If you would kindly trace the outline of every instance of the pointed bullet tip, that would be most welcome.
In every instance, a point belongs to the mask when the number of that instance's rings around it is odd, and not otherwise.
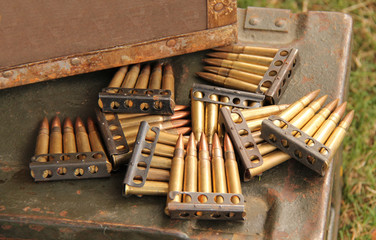
[[[212,146],[213,144],[213,148],[219,148],[221,147],[220,140],[216,132],[213,137],[213,141]]]
[[[179,134],[179,136],[177,140],[176,147],[176,149],[184,149],[184,145],[183,136],[182,134]]]
[[[66,117],[64,121],[64,128],[73,128],[73,124],[70,118],[68,117]]]
[[[41,127],[40,128],[50,129],[49,128],[49,123],[47,117],[44,117],[42,121]]]
[[[224,139],[224,150],[225,152],[230,151],[234,151],[232,143],[230,138],[228,134],[226,132]]]
[[[337,107],[333,113],[335,113],[342,117],[344,114],[346,110],[347,102],[342,103],[340,106]]]
[[[80,117],[77,117],[76,120],[75,124],[75,128],[82,127],[84,127],[83,123]]]
[[[317,97],[321,90],[322,89],[318,89],[308,94],[307,96],[310,100],[311,101]]]
[[[331,112],[334,110],[338,103],[339,99],[338,98],[334,100],[326,105],[325,108]]]
[[[56,115],[52,121],[51,126],[52,128],[57,127],[61,127],[61,125],[60,118],[57,116]]]
[[[203,131],[201,134],[199,145],[199,151],[208,151],[209,148],[208,145],[207,139],[205,134],[204,133]]]

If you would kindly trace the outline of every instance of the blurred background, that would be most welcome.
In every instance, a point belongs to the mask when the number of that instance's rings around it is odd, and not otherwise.
[[[238,0],[238,7],[245,8],[249,6],[290,9],[294,12],[319,11],[332,11],[345,13],[351,15],[353,22],[353,36],[352,57],[348,101],[348,109],[355,109],[355,116],[349,132],[344,142],[343,165],[342,173],[344,178],[343,195],[341,207],[340,225],[338,239],[376,239],[376,116],[376,1],[339,0],[335,1],[323,0],[299,0],[295,1],[291,0],[283,1],[279,0],[263,1],[245,0]]]

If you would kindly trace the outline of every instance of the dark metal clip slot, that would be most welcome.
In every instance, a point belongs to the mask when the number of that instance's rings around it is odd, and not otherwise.
[[[263,86],[269,88],[265,95],[265,102],[269,104],[277,104],[285,91],[289,83],[292,78],[295,66],[296,66],[298,53],[298,49],[294,48],[289,49],[279,49],[274,58],[263,78],[260,82],[258,86],[257,92],[261,93],[262,92],[260,88]]]
[[[261,131],[261,137],[271,144],[275,146],[282,151],[290,155],[290,156],[322,176],[324,176],[328,167],[328,162],[330,154],[330,149],[323,144],[308,135],[288,122],[278,116],[273,115],[263,121]],[[278,127],[273,122],[275,121],[283,122],[286,125],[282,128]],[[311,145],[307,145],[308,142],[314,143]]]
[[[239,109],[232,109],[232,111],[226,108],[221,108],[220,110],[222,118],[220,118],[220,124],[225,126],[225,130],[229,135],[233,143],[240,160],[240,167],[243,174],[243,180],[247,181],[251,180],[247,173],[247,169],[254,168],[263,165],[263,159],[259,151],[256,143],[253,138],[250,130],[247,125],[246,121],[244,117]],[[239,115],[242,122],[236,123],[232,120],[231,113],[235,113]]]
[[[104,88],[99,94],[99,98],[103,105],[102,112],[129,113],[140,113],[157,114],[161,114],[172,115],[174,112],[173,108],[175,104],[171,97],[171,90],[155,89],[146,89],[124,88]]]
[[[154,154],[154,151],[158,140],[160,128],[154,127],[150,129],[156,134],[154,141],[150,143],[145,140],[146,136],[150,128],[149,124],[145,121],[142,121],[138,132],[132,156],[128,165],[128,168],[122,185],[127,185],[136,187],[140,187],[144,186],[148,172],[150,167],[150,163]],[[138,168],[138,164],[141,162],[144,162],[146,166],[145,169]],[[134,182],[134,178],[138,175],[141,179],[141,183]],[[150,153],[146,156],[144,155],[143,150],[147,148]]]
[[[196,101],[200,101],[218,104],[223,105],[236,107],[241,108],[254,108],[261,107],[261,103],[265,97],[263,94],[246,92],[245,91],[235,90],[214,86],[203,84],[199,84],[195,83],[193,86],[192,96]],[[210,99],[210,95],[217,95],[219,100],[221,97],[226,97],[230,100],[227,102],[217,101]],[[194,92],[201,92],[204,96],[201,98],[194,96]]]
[[[125,137],[119,120],[116,113],[113,118],[115,119],[107,120],[104,113],[97,108],[95,111],[97,117],[99,128],[103,137],[106,148],[111,157],[113,166],[116,168],[117,167],[113,159],[115,155],[117,156],[124,155],[129,152],[129,147]]]
[[[244,197],[242,194],[228,193],[216,193],[173,191],[168,194],[169,199],[174,199],[178,195],[189,195],[191,198],[191,202],[186,203],[180,202],[172,202],[168,203],[168,210],[172,219],[194,219],[217,220],[244,220],[246,215],[244,205]],[[223,203],[218,203],[215,201],[220,195],[223,199]],[[199,201],[203,198],[207,200],[205,203]],[[238,203],[233,202],[236,196]]]
[[[109,177],[110,175],[107,170],[106,163],[106,156],[104,152],[98,151],[96,152],[63,153],[57,154],[42,154],[33,156],[29,164],[30,169],[33,177],[36,182],[41,181],[72,180],[94,178],[98,178]]]

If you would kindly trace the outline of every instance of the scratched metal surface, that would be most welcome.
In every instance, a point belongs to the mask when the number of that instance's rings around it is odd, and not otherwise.
[[[56,113],[63,119],[66,115],[72,118],[94,116],[98,90],[107,85],[116,69],[102,71],[20,87],[0,91],[0,104],[2,111],[0,134],[0,238],[39,239],[106,239],[117,239],[121,238],[134,239],[218,238],[223,239],[237,238],[270,239],[322,239],[329,233],[336,234],[336,217],[330,217],[330,212],[338,212],[340,193],[340,183],[339,167],[342,159],[337,156],[326,177],[320,177],[293,160],[287,162],[264,173],[261,178],[254,179],[242,185],[246,203],[247,219],[242,222],[182,221],[169,219],[163,212],[166,199],[162,197],[125,198],[121,197],[121,187],[125,169],[113,174],[111,178],[90,180],[34,183],[29,174],[28,163],[33,153],[38,127],[44,115],[51,119]],[[239,42],[258,45],[281,46],[293,46],[299,49],[300,58],[295,75],[281,102],[291,103],[310,91],[321,88],[322,92],[330,95],[328,101],[339,96],[342,101],[346,97],[352,21],[349,16],[339,13],[317,12],[309,12],[304,14],[291,14],[291,30],[285,34],[262,31],[245,30],[239,25]],[[202,61],[205,51],[167,59],[172,62],[177,77],[177,104],[188,103],[188,93],[192,82],[200,82],[193,73],[202,69]],[[239,24],[244,21],[244,10],[239,10]]]

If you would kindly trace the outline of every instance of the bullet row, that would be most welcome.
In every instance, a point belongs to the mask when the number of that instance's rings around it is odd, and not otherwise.
[[[91,118],[87,118],[87,123],[88,131],[86,131],[85,125],[79,117],[77,117],[74,127],[70,118],[65,118],[63,126],[63,132],[61,126],[61,121],[57,115],[51,122],[51,128],[49,127],[49,123],[46,117],[43,120],[38,133],[35,150],[35,155],[48,154],[77,153],[102,152],[105,153],[101,140],[100,135],[95,126],[95,124]],[[40,156],[35,160],[38,162],[49,162],[54,160],[53,156]],[[74,173],[77,176],[82,176],[85,170],[81,168],[77,168]],[[49,170],[45,170],[42,177],[46,178],[51,177],[53,173]],[[111,172],[112,166],[106,156],[106,164],[107,172]],[[58,168],[57,174],[62,175],[66,174],[66,168]],[[98,167],[93,165],[88,171],[94,173],[97,171]],[[63,156],[61,160],[70,160],[70,156],[68,154]],[[85,154],[79,154],[78,158],[85,158]]]
[[[332,158],[341,144],[346,132],[350,125],[354,116],[354,111],[349,112],[344,118],[347,103],[345,102],[337,107],[339,99],[336,99],[322,107],[327,98],[327,95],[321,97],[314,101],[321,90],[316,90],[301,98],[279,114],[279,116],[312,137],[319,142],[323,144],[331,150],[331,154],[330,158]],[[280,164],[290,159],[291,156],[277,149],[275,146],[263,141],[257,144],[257,146],[263,158],[263,164],[257,168],[248,169],[247,176],[249,178],[256,176],[271,168]],[[274,124],[284,127],[282,122],[274,122]],[[306,145],[311,145],[313,144],[307,141]],[[294,143],[285,143],[286,146]],[[298,137],[299,133],[294,135]]]
[[[271,63],[278,50],[274,48],[268,48],[245,46],[233,46],[222,47],[213,49],[215,52],[208,53],[207,56],[210,57],[203,60],[203,61],[210,66],[204,66],[204,72],[198,72],[197,75],[201,78],[216,85],[222,86],[235,89],[252,92],[256,92],[259,84]],[[260,90],[265,93],[270,86],[261,86]]]

